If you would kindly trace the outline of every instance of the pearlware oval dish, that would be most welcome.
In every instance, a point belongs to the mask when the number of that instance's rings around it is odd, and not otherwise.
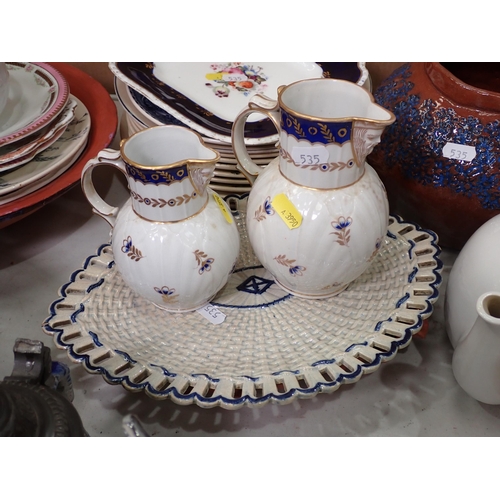
[[[116,77],[174,118],[205,136],[229,143],[231,138],[231,128],[234,119],[242,107],[247,104],[249,98],[259,92],[264,92],[275,98],[276,90],[280,85],[303,79],[323,76],[348,79],[362,86],[370,83],[364,63],[151,63],[109,62],[109,67]],[[268,144],[276,142],[277,136],[272,123],[267,119],[257,116],[248,125],[247,144]],[[154,113],[149,105],[147,114]]]
[[[0,145],[14,142],[35,132],[55,119],[64,108],[69,98],[69,87],[67,82],[60,72],[50,65],[45,63],[6,62],[9,73],[9,92],[6,104],[0,116]]]
[[[383,248],[367,271],[338,296],[322,301],[305,300],[283,292],[258,262],[250,247],[245,224],[245,197],[229,196],[226,200],[237,222],[242,243],[238,263],[225,288],[221,290],[211,304],[226,316],[221,324],[213,324],[197,312],[173,315],[158,309],[131,292],[117,272],[111,247],[105,244],[71,275],[69,282],[61,287],[58,298],[49,306],[49,316],[42,326],[58,348],[65,349],[70,359],[81,363],[90,373],[101,374],[108,383],[119,384],[131,392],[145,391],[148,396],[160,400],[169,398],[180,405],[194,404],[206,408],[219,406],[228,409],[250,406],[258,407],[270,402],[282,404],[290,403],[298,398],[310,398],[320,393],[332,393],[345,383],[355,383],[363,375],[374,371],[408,345],[433,311],[433,305],[438,298],[442,267],[436,235],[392,216]]]

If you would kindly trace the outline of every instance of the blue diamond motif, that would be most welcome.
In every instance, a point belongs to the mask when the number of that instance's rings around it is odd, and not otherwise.
[[[275,281],[253,275],[245,280],[241,284],[236,287],[239,291],[248,293],[261,295],[267,291],[269,287],[273,285]]]

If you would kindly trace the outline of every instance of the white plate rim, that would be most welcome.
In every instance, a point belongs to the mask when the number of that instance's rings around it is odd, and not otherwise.
[[[50,65],[45,63],[34,63],[8,62],[7,67],[14,65],[19,66],[24,69],[30,66],[34,67],[33,72],[45,79],[50,81],[52,85],[49,89],[48,95],[54,94],[49,102],[49,107],[42,109],[40,115],[28,123],[24,123],[16,129],[9,131],[8,135],[4,133],[0,137],[0,146],[6,144],[14,142],[35,132],[55,119],[64,108],[70,95],[70,90],[68,84],[62,74]],[[16,70],[11,73],[9,70],[9,78],[16,74]],[[2,113],[6,112],[4,107]]]

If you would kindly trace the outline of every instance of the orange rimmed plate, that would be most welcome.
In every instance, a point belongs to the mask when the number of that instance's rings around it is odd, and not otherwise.
[[[109,94],[99,82],[81,70],[67,63],[48,63],[63,75],[67,81],[72,94],[79,98],[87,108],[90,114],[92,123],[87,145],[81,155],[70,168],[52,182],[38,190],[24,197],[6,204],[0,207],[0,228],[5,227],[29,215],[66,192],[80,182],[81,173],[87,161],[97,155],[99,151],[107,147],[113,140],[117,130],[118,116],[115,104]]]

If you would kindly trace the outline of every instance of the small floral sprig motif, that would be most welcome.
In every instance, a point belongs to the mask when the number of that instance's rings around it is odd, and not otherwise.
[[[379,251],[382,245],[382,239],[380,238],[378,238],[376,242],[375,247],[371,255],[368,260],[368,262],[370,262],[375,258]]]
[[[295,276],[302,276],[304,271],[306,271],[306,267],[304,267],[299,265],[295,265],[293,264],[297,261],[294,259],[287,259],[285,255],[279,255],[273,259],[278,262],[278,263],[285,266],[289,268],[290,275],[291,274]]]
[[[255,211],[255,215],[254,217],[257,221],[261,221],[265,219],[266,219],[266,214],[270,216],[274,215],[275,211],[272,206],[271,202],[269,195],[261,206]]]
[[[213,264],[214,260],[213,258],[209,258],[206,253],[205,253],[200,250],[195,250],[197,251],[193,252],[196,258],[197,262],[200,267],[198,272],[201,276],[205,271],[209,272],[211,269],[211,265]]]
[[[345,217],[341,216],[335,221],[330,222],[332,226],[336,231],[329,234],[333,234],[337,236],[337,243],[343,246],[348,246],[350,239],[350,227],[353,221],[351,217]]]
[[[161,295],[162,295],[162,299],[164,303],[169,303],[176,302],[178,298],[178,294],[175,294],[175,288],[170,288],[166,286],[164,286],[160,288],[158,287],[154,287],[154,290]]]
[[[136,262],[143,258],[143,255],[141,251],[133,245],[131,236],[128,236],[127,239],[123,239],[123,244],[121,248],[122,252],[128,254],[126,255]]]

